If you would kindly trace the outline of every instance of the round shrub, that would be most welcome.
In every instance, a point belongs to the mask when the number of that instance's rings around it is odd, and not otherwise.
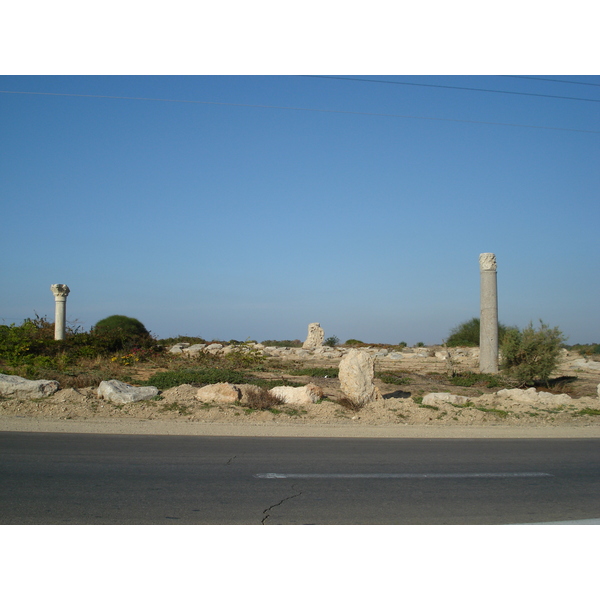
[[[474,318],[469,321],[460,324],[450,331],[450,335],[446,341],[447,347],[478,347],[480,343],[480,318]],[[507,327],[499,322],[498,329],[499,344],[501,344],[507,332],[515,328]]]
[[[126,335],[131,336],[148,337],[150,334],[143,324],[137,319],[121,315],[113,315],[97,322],[93,330],[98,334],[102,334],[119,331]]]
[[[97,345],[102,347],[106,352],[114,352],[124,350],[128,351],[136,347],[146,347],[153,342],[151,335],[145,327],[139,320],[129,317],[121,315],[114,315],[99,321],[94,327],[92,331],[97,341]]]

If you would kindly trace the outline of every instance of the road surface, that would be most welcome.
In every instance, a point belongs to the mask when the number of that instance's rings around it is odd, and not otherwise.
[[[269,438],[0,432],[0,524],[515,524],[583,520],[600,518],[600,439],[459,439]]]

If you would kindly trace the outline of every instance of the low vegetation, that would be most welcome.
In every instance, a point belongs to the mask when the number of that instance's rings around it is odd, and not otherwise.
[[[450,330],[450,334],[446,341],[447,347],[478,347],[480,343],[480,318],[474,318],[470,320],[462,323]],[[516,328],[508,327],[499,323],[498,330],[499,343],[501,344],[507,332]]]
[[[562,346],[565,339],[562,333],[557,327],[551,328],[540,320],[540,327],[536,330],[531,323],[523,331],[513,327],[505,335],[501,346],[502,362],[502,369],[519,385],[533,385],[539,381],[544,382],[547,386],[551,375],[557,367]]]

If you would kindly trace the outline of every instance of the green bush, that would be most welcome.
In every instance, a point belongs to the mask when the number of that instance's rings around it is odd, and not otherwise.
[[[478,347],[480,343],[480,318],[475,318],[460,324],[451,330],[445,345],[449,347],[457,347],[461,346],[474,347]],[[514,329],[499,323],[498,330],[499,343],[501,344],[505,336],[508,331]]]
[[[501,348],[502,362],[502,367],[510,377],[515,379],[519,385],[532,385],[537,381],[544,382],[547,386],[550,376],[557,366],[562,345],[565,339],[562,333],[557,327],[551,328],[540,320],[540,327],[536,330],[531,323],[522,331],[517,328],[512,328],[507,331],[504,337]]]
[[[94,328],[94,332],[98,333],[119,332],[129,336],[133,336],[148,337],[150,334],[143,324],[137,319],[121,315],[112,315],[97,322]]]
[[[345,342],[345,345],[360,345],[364,343],[364,342],[361,341],[356,339],[350,339]]]
[[[325,339],[323,343],[325,346],[334,347],[339,344],[340,340],[337,336],[330,336]]]
[[[106,352],[128,351],[136,347],[142,347],[147,346],[152,339],[150,334],[144,325],[137,319],[121,315],[113,315],[101,320],[92,328],[92,332],[101,343]]]

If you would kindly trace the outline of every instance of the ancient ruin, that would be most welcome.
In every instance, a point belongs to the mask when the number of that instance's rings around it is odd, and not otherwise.
[[[55,298],[55,340],[64,340],[66,332],[66,300],[70,290],[68,286],[64,284],[52,284],[50,288]]]
[[[339,368],[339,376],[341,391],[352,401],[361,406],[382,398],[378,388],[374,384],[374,357],[364,351],[353,349],[340,361]]]
[[[485,373],[498,373],[498,311],[497,288],[497,269],[496,258],[493,253],[482,253],[479,258],[481,283],[480,288],[480,372]]]
[[[321,328],[319,323],[311,323],[308,327],[308,335],[303,345],[303,349],[313,349],[317,348],[322,347],[324,339],[324,330]]]

